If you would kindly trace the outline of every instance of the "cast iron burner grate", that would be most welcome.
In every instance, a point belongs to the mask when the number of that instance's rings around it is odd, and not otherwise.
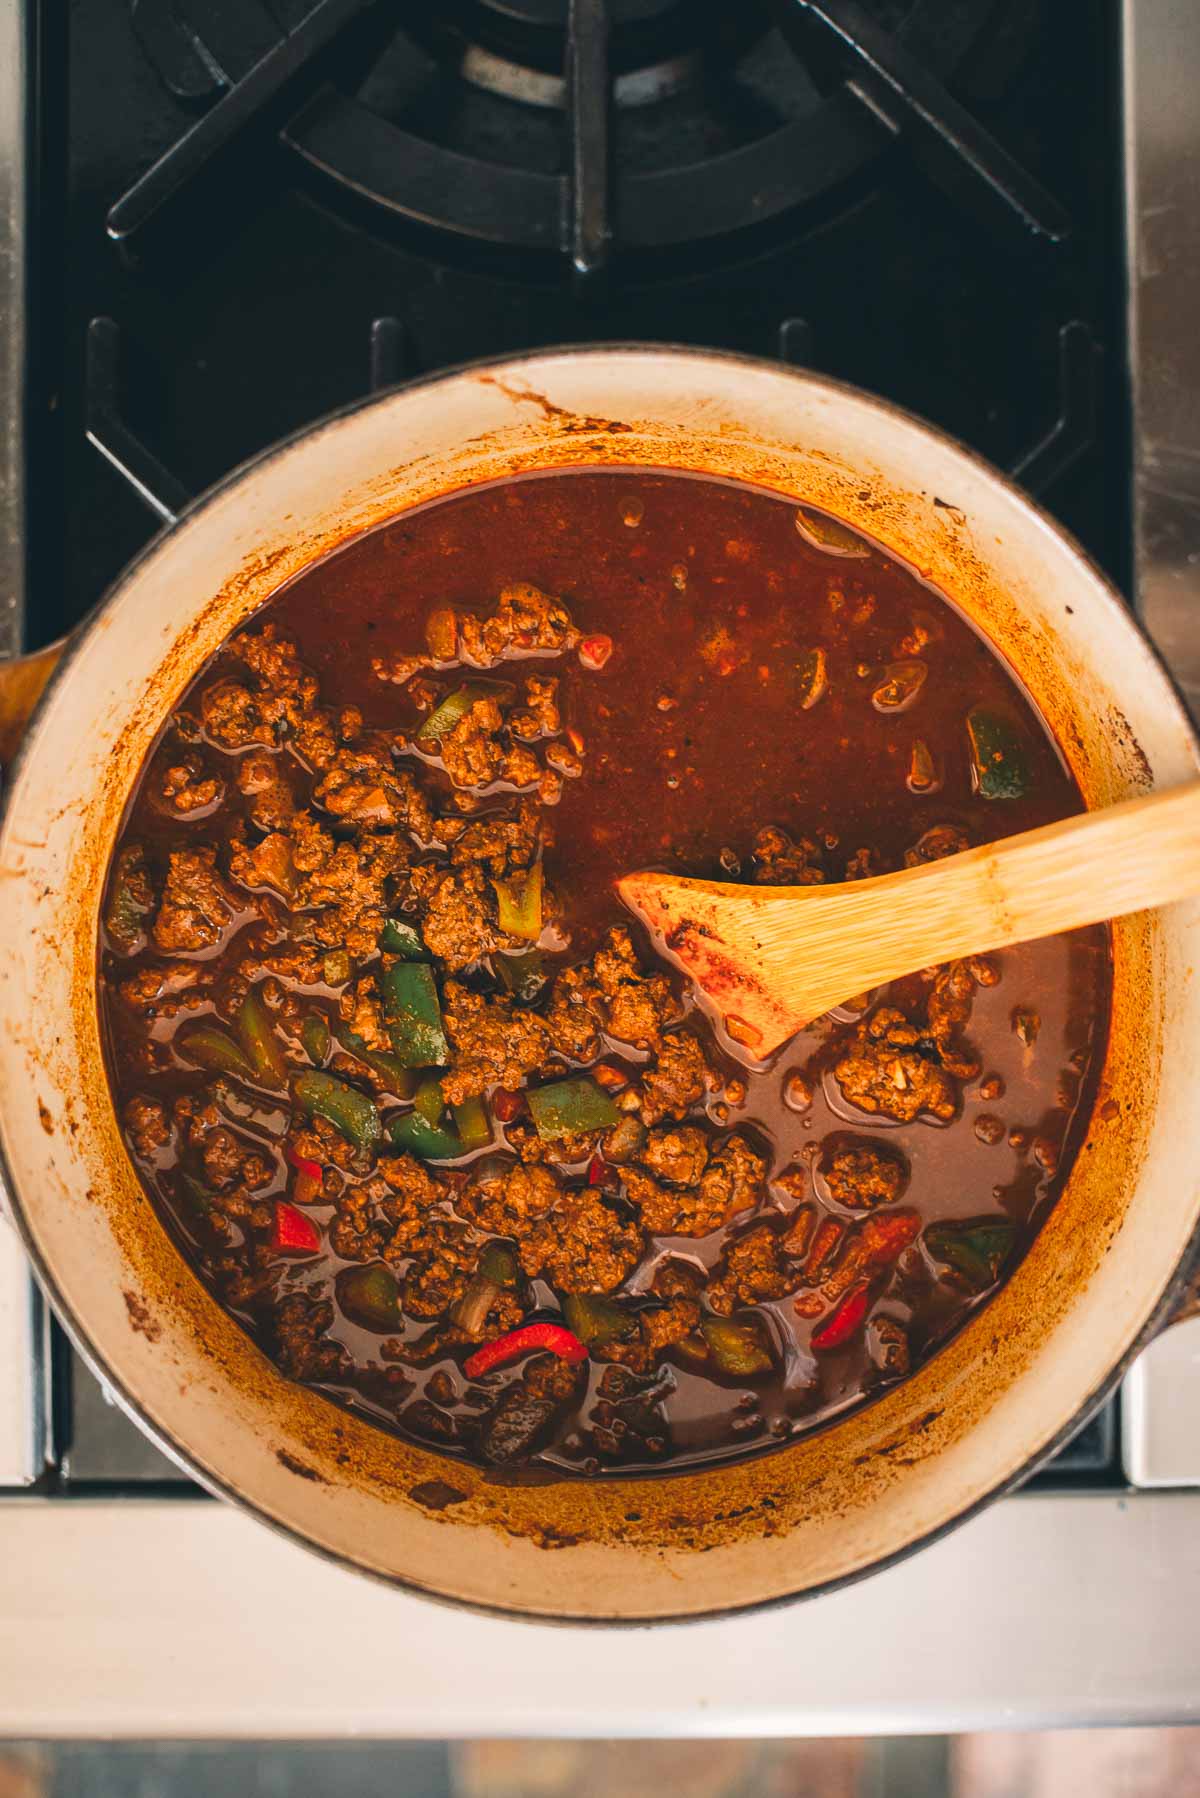
[[[843,0],[747,0],[737,7],[682,0],[452,0],[441,6],[384,7],[380,0],[323,0],[288,30],[261,1],[130,0],[142,43],[171,93],[206,110],[110,209],[107,228],[128,245],[200,181],[235,177],[249,139],[276,138],[345,198],[385,220],[431,228],[464,242],[567,258],[579,277],[595,277],[614,254],[657,255],[756,232],[833,199],[899,138],[936,184],[972,200],[985,218],[1035,242],[1060,242],[1069,229],[1063,209],[947,88],[997,28],[996,0],[915,0],[908,6]]]

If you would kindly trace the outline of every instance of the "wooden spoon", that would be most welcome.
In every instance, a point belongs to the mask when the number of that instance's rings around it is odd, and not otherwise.
[[[897,873],[833,886],[755,886],[688,879],[652,872],[627,875],[617,883],[622,898],[648,925],[660,950],[694,979],[733,1041],[762,1059],[818,1015],[894,978],[929,966],[1200,894],[1200,786],[1199,782],[1124,802]]]

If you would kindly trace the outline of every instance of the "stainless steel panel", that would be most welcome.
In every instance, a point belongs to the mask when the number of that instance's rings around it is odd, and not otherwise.
[[[11,0],[0,8],[0,657],[17,653],[22,643],[25,600],[25,510],[24,423],[26,351],[26,10]],[[3,1214],[0,1198],[0,1486],[23,1484],[35,1478],[41,1467],[41,1312],[18,1241]]]
[[[1123,0],[1130,366],[1134,410],[1135,606],[1175,675],[1195,715],[1200,718],[1200,329],[1200,39],[1200,15],[1193,0]],[[1200,1320],[1172,1329],[1144,1355],[1125,1384],[1121,1417],[1126,1475],[1138,1486],[1200,1485]]]
[[[1124,0],[1125,122],[1130,344],[1134,413],[1136,606],[1194,709],[1200,714],[1200,337],[1196,316],[1200,303],[1200,21],[1194,0]]]
[[[477,1616],[387,1589],[308,1554],[225,1506],[198,1500],[43,1503],[16,1500],[0,1514],[0,1735],[189,1738],[385,1736],[765,1736],[953,1731],[1002,1726],[1195,1721],[1200,1713],[1200,1495],[1147,1493],[1131,1497],[1026,1497],[994,1507],[932,1548],[840,1593],[736,1620],[624,1631],[538,1625]],[[556,1554],[569,1586],[572,1550]]]

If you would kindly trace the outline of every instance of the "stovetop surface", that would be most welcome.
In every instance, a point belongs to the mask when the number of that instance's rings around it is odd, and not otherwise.
[[[549,344],[637,339],[711,345],[805,364],[868,389],[933,421],[1027,483],[1126,591],[1132,554],[1116,6],[1096,5],[1086,20],[1049,0],[844,0],[710,9],[654,0],[573,0],[569,57],[563,0],[455,0],[443,7],[326,0],[312,12],[294,0],[89,0],[69,15],[45,0],[40,7],[34,221],[28,646],[48,642],[83,616],[167,514],[270,443],[375,387],[473,359]],[[153,1482],[172,1473],[112,1408],[58,1340],[55,1421],[65,1484]],[[1067,1484],[1119,1482],[1114,1407],[1107,1408],[1041,1479]],[[597,102],[606,67],[615,80],[611,108]]]

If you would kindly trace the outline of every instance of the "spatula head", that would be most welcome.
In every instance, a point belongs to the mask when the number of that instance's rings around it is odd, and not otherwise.
[[[627,875],[617,883],[621,898],[649,929],[658,952],[690,976],[732,1043],[753,1059],[766,1058],[816,1014],[796,1008],[780,963],[778,897],[774,889],[687,879],[650,872]],[[789,890],[791,900],[799,890]]]

